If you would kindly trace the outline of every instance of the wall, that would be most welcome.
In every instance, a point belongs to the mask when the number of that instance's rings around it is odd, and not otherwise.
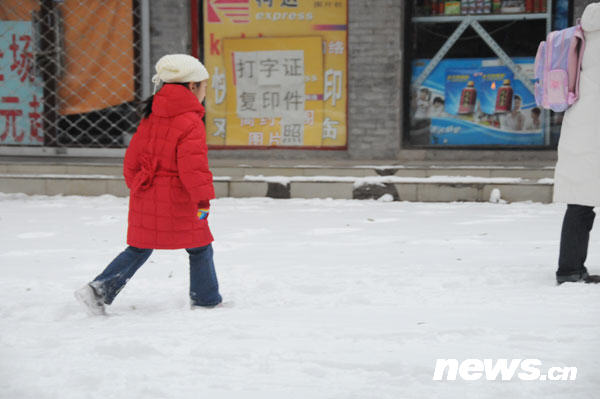
[[[403,59],[402,54],[404,2],[392,0],[382,0],[375,2],[369,2],[358,0],[350,0],[349,55],[349,128],[350,156],[354,158],[390,159],[395,158],[400,145],[402,113],[402,87]]]
[[[597,2],[597,0],[596,1],[592,0],[574,0],[574,13],[573,13],[575,21],[582,16],[584,10],[587,5],[591,3]]]
[[[151,54],[151,76],[155,73],[154,66],[158,59],[164,55],[170,53],[190,53],[191,49],[190,22],[190,0],[161,0],[159,1],[150,1],[150,30],[151,44],[150,48]]]

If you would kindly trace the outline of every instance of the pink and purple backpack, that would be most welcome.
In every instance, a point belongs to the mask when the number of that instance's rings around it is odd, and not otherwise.
[[[576,102],[579,96],[579,81],[582,59],[585,46],[584,34],[580,24],[575,26],[549,33],[545,41],[541,42],[538,48],[535,61],[535,78],[539,80],[535,85],[535,99],[538,106],[558,112],[564,111],[570,106]]]

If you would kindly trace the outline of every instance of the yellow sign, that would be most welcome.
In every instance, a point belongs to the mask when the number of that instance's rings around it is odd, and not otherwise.
[[[204,51],[205,63],[211,75],[206,101],[207,143],[213,148],[249,148],[253,147],[272,148],[345,148],[347,144],[346,110],[347,104],[347,0],[329,1],[305,0],[205,0],[204,5]]]

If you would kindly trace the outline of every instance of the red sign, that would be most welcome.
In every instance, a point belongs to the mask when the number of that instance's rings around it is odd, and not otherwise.
[[[221,23],[222,21],[220,14],[229,19],[234,23],[239,24],[245,24],[250,22],[250,7],[249,0],[209,0],[207,4],[207,23]]]

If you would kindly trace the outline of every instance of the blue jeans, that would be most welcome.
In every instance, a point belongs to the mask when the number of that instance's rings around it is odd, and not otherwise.
[[[104,297],[104,303],[110,304],[128,281],[150,256],[153,251],[152,249],[144,249],[128,246],[122,253],[118,255],[94,281],[90,284],[96,293]],[[190,297],[193,305],[200,306],[215,306],[221,302],[222,298],[219,292],[218,283],[213,260],[213,253],[212,244],[208,246],[188,249],[190,265]]]

